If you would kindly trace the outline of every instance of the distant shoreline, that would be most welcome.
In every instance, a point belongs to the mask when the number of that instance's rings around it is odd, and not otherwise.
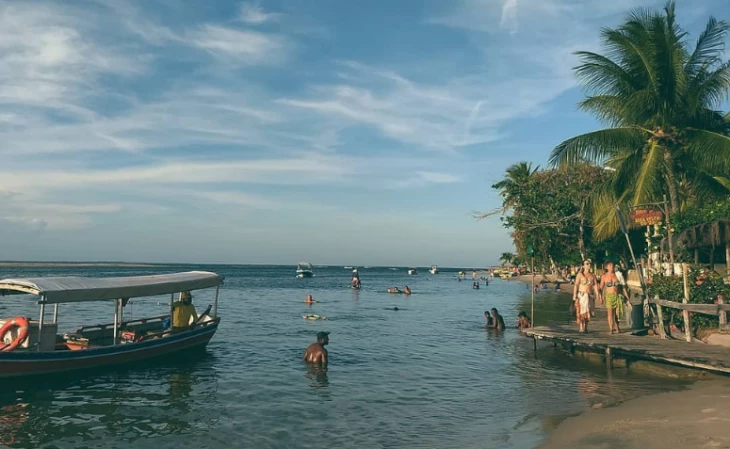
[[[141,268],[162,267],[169,266],[164,264],[135,263],[115,262],[21,262],[7,261],[5,262],[0,262],[0,267],[128,267]]]

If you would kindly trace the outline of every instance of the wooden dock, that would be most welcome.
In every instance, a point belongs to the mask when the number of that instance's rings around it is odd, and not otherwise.
[[[609,366],[613,366],[613,358],[623,358],[629,363],[633,360],[642,360],[696,369],[719,374],[730,374],[730,348],[696,342],[689,342],[682,340],[662,339],[658,336],[640,336],[627,332],[612,335],[608,334],[608,327],[605,323],[605,314],[600,314],[591,323],[588,333],[579,333],[577,323],[553,326],[539,326],[525,331],[526,335],[533,338],[535,342],[535,349],[539,350],[537,344],[539,340],[552,342],[556,346],[561,346],[571,351],[578,350],[604,355]]]

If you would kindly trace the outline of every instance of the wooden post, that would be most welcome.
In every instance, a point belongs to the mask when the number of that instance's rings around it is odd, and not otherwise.
[[[658,332],[661,339],[666,339],[666,333],[664,327],[663,313],[662,310],[661,306],[657,304],[656,307],[658,320],[659,320]],[[655,299],[658,299],[658,295],[655,295]]]
[[[730,241],[729,239],[726,243],[726,272],[729,277],[730,275]]]
[[[667,230],[669,251],[671,267],[671,273],[674,274],[674,254],[673,247],[671,226],[670,219],[670,212],[668,207],[666,193],[663,197],[664,202],[665,214],[665,221]]]
[[[537,348],[537,337],[533,336],[533,350],[536,354]]]
[[[532,327],[534,328],[535,324],[534,305],[535,291],[534,286],[535,288],[535,281],[534,260],[534,256],[532,256],[532,280],[531,301],[531,313]]]
[[[723,310],[719,310],[719,324],[721,329],[723,329],[727,324],[727,312]],[[718,296],[717,301],[718,305],[722,305],[725,304],[724,296],[721,294],[719,295]]]
[[[682,264],[683,270],[684,297],[682,302],[686,305],[689,301],[689,289],[687,271],[688,273],[689,265],[687,264]],[[685,338],[687,342],[691,342],[691,330],[690,325],[689,310],[682,310],[683,318],[685,329]]]

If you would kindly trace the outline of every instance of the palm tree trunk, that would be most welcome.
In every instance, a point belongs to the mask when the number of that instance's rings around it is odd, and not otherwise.
[[[585,221],[583,216],[583,212],[581,211],[579,230],[579,242],[578,240],[579,251],[581,255],[581,260],[586,260],[585,248],[584,233],[585,235],[584,223]]]
[[[671,213],[673,215],[679,212],[679,194],[678,192],[676,176],[673,165],[672,156],[669,150],[665,148],[664,153],[664,157],[666,173],[666,179],[668,191],[670,198]]]

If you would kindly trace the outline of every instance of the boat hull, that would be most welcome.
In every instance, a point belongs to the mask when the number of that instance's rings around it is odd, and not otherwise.
[[[313,272],[307,271],[303,271],[301,272],[297,272],[296,278],[309,278],[313,277]]]
[[[23,377],[101,368],[120,365],[130,365],[147,360],[204,348],[216,332],[219,321],[201,327],[157,339],[134,343],[81,350],[65,350],[42,352],[22,351],[0,352],[0,378]]]

